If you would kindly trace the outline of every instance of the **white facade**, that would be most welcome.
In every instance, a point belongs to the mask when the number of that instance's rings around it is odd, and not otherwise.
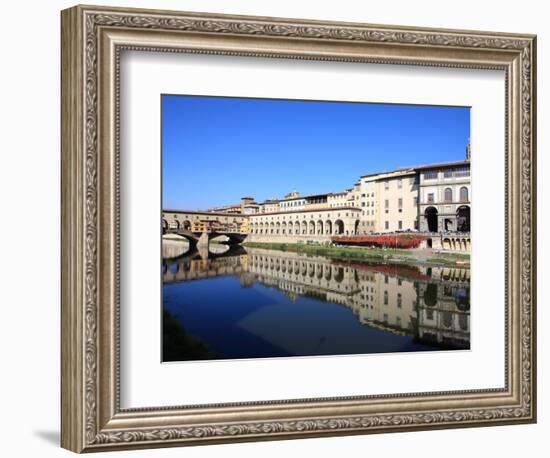
[[[419,170],[419,208],[418,217],[420,230],[430,232],[469,232],[470,226],[471,184],[469,163],[464,162],[424,168]]]

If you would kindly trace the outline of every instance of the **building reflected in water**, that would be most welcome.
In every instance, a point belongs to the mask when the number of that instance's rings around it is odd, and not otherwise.
[[[465,267],[430,267],[423,265],[392,265],[337,262],[323,257],[313,257],[295,253],[234,246],[219,248],[217,253],[186,253],[163,259],[163,285],[227,276],[238,277],[242,288],[250,288],[257,284],[282,291],[292,302],[301,297],[315,299],[324,303],[337,304],[350,310],[357,321],[363,325],[396,336],[410,336],[416,343],[439,349],[470,349],[470,269]]]

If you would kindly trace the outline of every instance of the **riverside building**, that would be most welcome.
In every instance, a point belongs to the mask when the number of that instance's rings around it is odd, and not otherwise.
[[[471,184],[470,177],[470,150],[468,145],[465,161],[461,161],[405,168],[362,176],[346,191],[302,195],[295,190],[279,199],[272,198],[258,204],[253,197],[243,197],[238,204],[205,210],[200,218],[196,214],[186,218],[186,211],[163,210],[163,227],[181,226],[191,228],[209,228],[217,232],[225,232],[205,214],[218,215],[219,224],[231,224],[238,227],[238,232],[248,234],[249,241],[284,242],[330,241],[333,236],[365,235],[404,232],[418,232],[441,235],[441,241],[436,246],[454,249],[453,233],[460,237],[459,249],[463,251],[469,250],[469,235],[467,242],[462,240],[470,231]]]

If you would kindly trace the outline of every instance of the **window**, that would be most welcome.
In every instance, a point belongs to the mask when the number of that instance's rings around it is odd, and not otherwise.
[[[387,180],[384,184],[385,191],[386,190],[390,189],[389,188],[389,183]]]
[[[400,308],[402,307],[402,297],[401,293],[398,293],[397,296],[397,307]]]
[[[403,203],[403,199],[401,198],[399,198],[398,201],[398,206],[399,212],[402,212]]]
[[[427,200],[429,203],[433,203],[434,201],[434,193],[428,193],[427,196]]]
[[[460,168],[456,168],[454,172],[455,177],[463,177],[470,176],[470,168],[468,167],[458,167]]]
[[[426,171],[428,172],[424,172],[424,179],[427,180],[433,179],[437,179],[438,173],[437,171]]]
[[[447,202],[452,202],[452,189],[450,188],[446,188],[444,192],[444,201]]]
[[[387,284],[388,284],[388,277],[386,274],[384,278],[384,283]]]
[[[402,179],[399,179],[397,183],[398,185],[398,189],[401,189],[402,187]]]
[[[413,206],[417,206],[418,204],[418,198],[419,197],[415,196],[413,198]]]
[[[403,227],[402,221],[400,221],[402,220],[398,221],[398,229],[400,229],[400,231]]]
[[[389,228],[389,222],[387,221],[385,221],[385,229],[388,230]]]
[[[461,187],[460,190],[460,201],[463,202],[467,202],[469,198],[468,195],[468,188],[464,187]]]
[[[388,292],[386,291],[384,291],[384,305],[388,305]]]
[[[444,176],[445,178],[449,178],[453,176],[453,171],[449,169],[444,171]]]
[[[365,202],[362,202],[361,205],[363,207],[365,207]]]

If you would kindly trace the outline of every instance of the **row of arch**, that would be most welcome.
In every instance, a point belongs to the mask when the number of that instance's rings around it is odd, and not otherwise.
[[[449,311],[441,311],[440,313],[442,328],[447,329],[455,329],[455,320],[457,320],[459,329],[464,332],[469,330],[469,316],[464,314],[456,314]],[[425,314],[428,315],[428,311],[424,311]]]
[[[440,221],[441,217],[436,207],[432,206],[426,208],[424,214],[429,232],[447,231],[470,232],[470,206],[463,205],[458,207],[454,216],[454,219],[445,217]]]
[[[169,229],[173,229],[180,230],[178,229],[188,230],[190,231],[192,227],[191,222],[192,221],[186,220],[182,222],[181,222],[177,220],[173,220],[169,223],[166,219],[162,219],[162,226],[164,230]]]
[[[312,220],[308,221],[290,221],[263,223],[251,223],[251,233],[261,235],[348,235],[357,233],[359,226],[359,220],[355,221],[354,227],[350,230],[340,218],[334,221],[330,220],[324,221],[320,219],[316,221]]]
[[[464,238],[444,238],[442,242],[442,248],[455,251],[470,251],[470,239]]]
[[[319,280],[323,278],[328,281],[333,279],[339,284],[344,278],[344,274],[349,269],[339,266],[333,266],[329,264],[301,261],[288,261],[275,262],[271,259],[252,260],[250,265],[253,270],[278,272],[312,277],[317,277]],[[355,271],[354,281],[358,281],[357,274]]]
[[[470,269],[464,268],[456,268],[454,267],[450,268],[446,267],[441,269],[438,274],[431,277],[436,280],[438,279],[447,282],[447,281],[460,282],[462,283],[470,281]]]

